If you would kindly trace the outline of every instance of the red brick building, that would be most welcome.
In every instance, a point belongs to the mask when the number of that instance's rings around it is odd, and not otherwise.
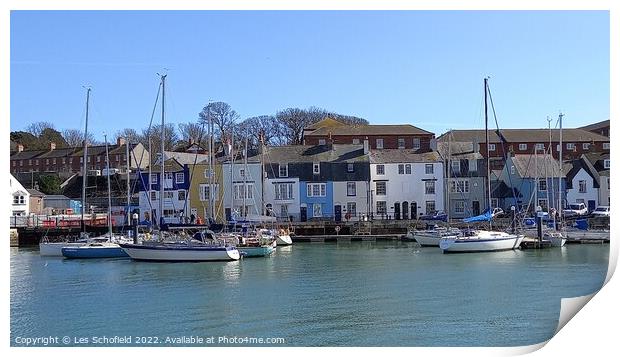
[[[408,124],[400,125],[355,125],[353,126],[342,123],[330,118],[327,118],[304,129],[303,136],[303,145],[324,145],[329,143],[336,144],[363,144],[367,139],[370,149],[412,149],[421,153],[431,151],[431,142],[434,138],[435,134]]]
[[[610,120],[607,120],[581,127],[580,129],[581,129],[595,133],[604,136],[610,137]]]
[[[551,141],[551,153],[556,160],[559,156],[559,129],[552,129],[550,138],[548,129],[500,129],[501,138],[496,131],[489,131],[489,153],[492,169],[502,169],[507,153],[518,154],[534,154],[536,150],[541,156],[544,152],[548,152]],[[564,161],[578,159],[583,154],[595,152],[600,153],[609,153],[610,147],[610,138],[582,129],[562,129],[562,157]],[[437,141],[443,143],[472,143],[474,152],[479,152],[483,157],[487,157],[485,130],[452,130],[440,136]]]

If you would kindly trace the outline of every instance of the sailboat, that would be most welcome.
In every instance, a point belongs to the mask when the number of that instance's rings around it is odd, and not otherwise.
[[[77,247],[85,245],[89,242],[88,236],[85,231],[84,219],[85,203],[85,196],[87,173],[86,167],[87,163],[87,147],[88,125],[89,103],[91,88],[87,88],[86,98],[85,131],[83,145],[83,156],[82,173],[83,177],[82,186],[82,198],[81,221],[83,229],[80,235],[80,239],[73,242],[66,241],[58,242],[50,242],[45,236],[39,244],[40,256],[51,256],[62,257],[62,247]]]
[[[161,230],[161,224],[160,225],[160,231],[157,236],[158,240],[154,241],[144,241],[139,244],[137,242],[131,243],[121,243],[120,246],[133,260],[158,261],[228,261],[240,259],[240,254],[236,247],[218,241],[206,242],[194,239],[183,232],[176,234],[170,233],[167,237]],[[160,193],[159,208],[161,223],[163,222],[164,172],[165,152],[165,142],[164,138],[165,128],[165,82],[166,76],[165,74],[161,76],[160,84],[162,91],[161,132],[161,148]]]
[[[129,257],[125,251],[120,247],[118,243],[125,242],[125,238],[122,236],[113,236],[112,228],[111,195],[109,157],[107,137],[104,133],[104,135],[106,150],[106,157],[108,200],[108,233],[107,240],[91,242],[87,243],[86,245],[74,247],[62,247],[61,252],[65,258],[74,259],[110,258],[127,258]]]
[[[523,234],[514,234],[505,232],[488,230],[472,230],[463,232],[463,236],[455,237],[448,237],[440,239],[439,246],[443,253],[464,252],[487,252],[494,251],[511,250],[519,248],[521,243],[524,238]],[[497,211],[493,209],[491,204],[490,173],[489,138],[488,123],[488,112],[487,97],[489,89],[488,86],[488,78],[484,78],[484,85],[485,121],[485,127],[487,156],[487,199],[488,209],[482,215],[463,220],[467,222],[480,221],[488,221],[489,225]]]

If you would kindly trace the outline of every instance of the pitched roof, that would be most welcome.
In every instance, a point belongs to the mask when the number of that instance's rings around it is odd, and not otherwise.
[[[533,178],[540,177],[538,178],[551,177],[556,177],[560,176],[560,167],[558,161],[554,159],[551,155],[546,154],[544,155],[537,155],[537,158],[533,155],[515,155],[510,158],[519,176],[523,178]],[[560,177],[566,177],[563,173]],[[505,168],[509,168],[507,164]]]
[[[46,152],[45,150],[25,150],[23,151],[14,153],[10,158],[12,160],[16,160],[31,159],[36,157]]]
[[[79,149],[73,148],[59,148],[61,149],[56,149],[45,152],[38,157],[39,158],[54,158],[72,156],[72,154],[78,150]]]
[[[442,161],[440,155],[436,151],[424,153],[419,153],[415,150],[411,149],[382,149],[380,150],[371,150],[369,154],[370,162],[373,163],[403,163],[426,162],[433,162]]]
[[[369,136],[378,135],[433,135],[435,134],[408,124],[402,125],[355,125],[349,126],[349,125],[333,127],[322,127],[305,135],[308,136],[326,136],[330,133],[333,135],[365,135]]]
[[[28,193],[30,193],[31,196],[38,196],[42,197],[46,195],[45,194],[35,189],[27,189]]]
[[[500,133],[509,143],[524,142],[536,142],[545,143],[549,142],[549,129],[501,129]],[[609,142],[609,138],[583,129],[575,128],[569,128],[567,129],[562,129],[563,142]],[[459,142],[469,142],[482,143],[486,142],[485,130],[452,130],[441,135],[437,140],[447,142],[450,134],[452,135],[452,141]],[[495,130],[489,130],[489,143],[501,143],[500,138]],[[559,129],[552,129],[552,142],[559,142]]]
[[[328,117],[325,118],[319,121],[304,128],[304,131],[311,130],[313,130],[325,127],[332,127],[330,128],[341,126],[346,126],[346,124],[339,121],[335,119]]]
[[[266,147],[264,153],[264,163],[287,163],[310,162],[353,162],[368,161],[368,156],[363,153],[363,145],[343,144],[334,144],[331,149],[328,145],[317,145],[313,146],[307,145],[294,145],[288,146]]]
[[[589,131],[593,131],[608,127],[610,127],[610,119],[595,123],[580,127],[580,129],[586,130]]]

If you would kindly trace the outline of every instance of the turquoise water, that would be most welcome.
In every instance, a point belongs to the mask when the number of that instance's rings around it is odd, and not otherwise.
[[[554,249],[442,255],[438,248],[418,248],[411,242],[354,242],[350,243],[309,243],[279,248],[271,257],[219,263],[154,263],[112,259],[83,261],[40,257],[37,249],[11,248],[11,314],[11,346],[24,346],[27,338],[48,337],[49,345],[62,346],[62,337],[70,337],[68,345],[111,346],[137,345],[141,342],[162,346],[258,345],[259,341],[244,338],[283,338],[269,346],[515,346],[539,343],[553,336],[559,316],[560,298],[590,294],[601,287],[607,272],[609,245],[572,245]],[[204,338],[198,342],[190,340],[190,336]],[[124,341],[110,339],[115,336],[124,337]],[[187,340],[169,340],[176,337]]]

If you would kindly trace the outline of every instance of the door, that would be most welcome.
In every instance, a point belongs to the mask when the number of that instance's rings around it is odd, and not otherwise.
[[[398,202],[397,201],[394,205],[394,219],[399,220],[400,220],[400,203]]]
[[[476,216],[480,215],[480,205],[479,201],[472,201],[472,209],[473,213],[472,216]]]
[[[415,202],[411,202],[411,218],[413,219],[417,219],[417,203]]]
[[[306,222],[307,220],[307,207],[300,207],[300,221],[302,222]]]
[[[337,222],[341,222],[342,218],[341,205],[335,205],[334,207],[335,221]]]
[[[588,200],[588,213],[590,213],[594,211],[596,207],[596,201],[594,200]]]
[[[409,219],[408,212],[409,212],[408,207],[408,202],[406,201],[402,203],[402,219],[406,219],[405,220]]]

